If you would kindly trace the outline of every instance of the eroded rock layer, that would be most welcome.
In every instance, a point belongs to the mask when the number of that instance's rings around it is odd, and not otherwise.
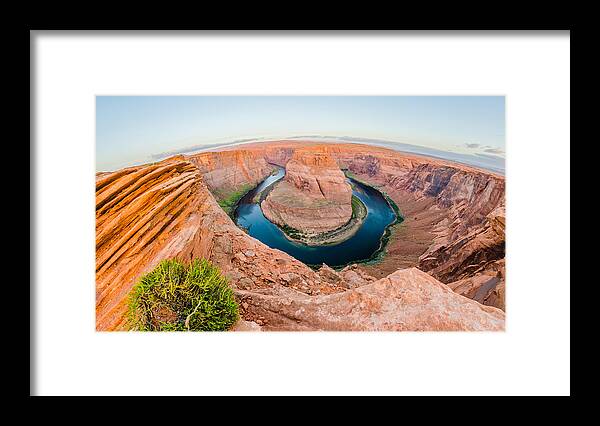
[[[500,309],[482,305],[468,298],[458,297],[452,290],[429,275],[415,268],[410,268],[397,271],[387,277],[345,292],[322,296],[313,297],[283,288],[273,288],[259,292],[236,291],[246,306],[266,320],[266,329],[283,330],[328,330],[349,331],[353,330],[374,331],[463,331],[504,330],[504,314]]]
[[[326,151],[318,150],[296,150],[286,165],[286,174],[284,179],[278,182],[261,205],[265,217],[276,224],[288,226],[308,235],[318,234],[337,229],[346,224],[352,216],[352,209],[351,204],[352,190],[345,177],[335,161]]]
[[[457,293],[463,295],[486,305],[495,306],[503,310],[505,309],[505,262],[503,258],[501,260],[486,264],[485,267],[481,268],[472,276],[448,283],[448,286]]]
[[[265,156],[259,153],[247,151],[242,149],[233,151],[206,152],[189,156],[186,159],[196,165],[203,177],[204,182],[211,191],[217,196],[225,196],[229,193],[243,186],[255,186],[263,180],[273,171],[273,167],[267,163]]]

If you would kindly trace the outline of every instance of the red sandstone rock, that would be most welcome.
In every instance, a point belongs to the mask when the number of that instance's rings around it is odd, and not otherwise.
[[[348,284],[349,288],[355,288],[375,281],[375,278],[367,274],[359,268],[357,264],[352,264],[342,269],[339,273],[340,278]],[[319,271],[321,274],[322,276],[322,271]]]
[[[446,235],[436,244],[431,247],[421,256],[419,265],[421,269],[427,271],[432,275],[446,282],[467,278],[475,275],[489,264],[503,258],[505,253],[505,210],[503,204],[487,215],[481,223],[471,226],[470,231],[464,235],[458,233],[452,238]]]
[[[324,296],[309,296],[295,291],[280,287],[251,292],[238,289],[237,294],[249,301],[249,309],[256,315],[260,315],[267,320],[266,330],[333,330],[348,331],[352,330],[373,331],[463,331],[504,330],[504,312],[496,308],[482,305],[472,300],[457,294],[429,275],[415,268],[411,268],[398,271],[373,283],[361,286],[356,289]]]
[[[207,152],[188,156],[187,160],[195,164],[202,174],[204,182],[211,191],[217,190],[226,193],[238,188],[243,185],[251,185],[255,186],[263,180],[273,171],[273,167],[268,164],[263,155],[258,153],[245,151],[241,149],[233,151]]]
[[[286,165],[286,173],[285,180],[290,183],[303,192],[317,199],[321,198],[340,203],[349,203],[352,192],[350,185],[346,181],[345,176],[335,161],[326,151],[305,149],[295,151],[293,157]]]
[[[505,309],[505,294],[504,259],[487,264],[479,270],[473,276],[456,281],[448,283],[448,286],[457,293],[463,295],[479,302],[485,305],[494,306],[503,310]]]
[[[346,179],[344,174],[330,155],[322,150],[295,150],[292,159],[286,163],[286,176],[282,181],[278,182],[261,205],[264,215],[271,221],[280,225],[286,225],[309,235],[319,234],[339,228],[350,220],[352,213],[351,201],[352,190]]]
[[[246,321],[242,319],[241,319],[229,330],[232,331],[262,331],[261,327],[258,323],[251,321]]]

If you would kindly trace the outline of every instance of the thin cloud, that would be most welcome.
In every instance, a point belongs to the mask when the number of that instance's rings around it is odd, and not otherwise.
[[[500,157],[496,155],[491,155],[479,153],[474,154],[474,155],[479,157],[484,158],[491,160],[500,161],[503,163],[505,161],[504,157]]]
[[[505,153],[504,150],[497,148],[488,148],[483,151],[485,152],[495,154],[503,154]]]
[[[180,154],[184,154],[189,153],[195,151],[221,147],[230,145],[234,145],[263,140],[266,138],[261,137],[259,138],[253,138],[239,139],[231,141],[222,142],[207,144],[201,144],[190,146],[184,148],[163,152],[156,154],[152,154],[148,157],[154,160],[159,160],[175,155]]]
[[[464,145],[468,148],[473,149],[479,148],[481,145],[478,143],[467,143]]]

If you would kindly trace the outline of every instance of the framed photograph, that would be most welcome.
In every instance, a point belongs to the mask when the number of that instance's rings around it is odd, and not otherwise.
[[[504,167],[505,97],[445,96],[231,96],[159,97],[97,96],[96,101],[96,330],[173,331],[503,331],[505,316],[505,184]],[[368,137],[380,134],[387,139]]]
[[[570,32],[341,32],[186,32],[168,33],[31,31],[34,118],[36,269],[33,296],[32,395],[566,395],[570,394],[569,225],[569,175],[555,173],[557,163],[568,172],[570,133]],[[240,381],[234,366],[250,369],[248,380]],[[153,365],[131,382],[131,367],[141,372]],[[215,368],[190,369],[189,362]]]

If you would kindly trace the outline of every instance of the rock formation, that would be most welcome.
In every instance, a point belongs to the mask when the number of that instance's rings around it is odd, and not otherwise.
[[[442,234],[431,248],[420,257],[420,268],[427,271],[434,276],[446,282],[458,280],[476,275],[490,264],[504,258],[505,250],[505,211],[504,206],[500,206],[485,216],[482,222],[475,225],[465,233],[457,233],[454,238],[446,233]]]
[[[263,318],[266,330],[330,330],[349,331],[353,330],[372,331],[487,331],[504,330],[504,312],[496,308],[482,305],[472,300],[455,294],[452,290],[429,275],[415,268],[410,268],[397,271],[387,277],[345,292],[322,296],[309,296],[289,289],[278,287],[252,292],[237,290],[237,294],[249,310]]]
[[[235,328],[241,330],[281,330],[286,329],[329,330],[499,330],[504,328],[504,314],[501,310],[484,306],[455,292],[426,273],[415,269],[396,270],[387,277],[378,280],[361,267],[354,264],[337,273],[327,266],[315,271],[281,251],[270,248],[241,231],[218,205],[205,182],[206,178],[216,191],[222,186],[253,183],[260,179],[262,162],[266,157],[259,151],[251,149],[244,154],[205,155],[186,158],[179,156],[158,163],[99,174],[96,178],[96,330],[126,330],[125,316],[128,293],[142,274],[151,270],[163,259],[176,257],[186,261],[198,257],[205,257],[218,266],[229,279],[239,301],[243,318]],[[247,167],[248,173],[223,172],[216,164],[225,158],[234,159]],[[504,290],[496,288],[487,292],[485,299],[500,298]],[[488,273],[494,268],[488,263],[482,272]]]
[[[255,152],[250,152],[243,150],[237,150],[233,151],[206,152],[189,156],[186,159],[196,165],[203,177],[203,181],[215,196],[222,197],[244,185],[248,185],[255,186],[263,180],[273,171],[273,167],[267,163],[263,155]]]
[[[352,216],[351,200],[352,196],[352,190],[345,177],[335,161],[327,152],[316,150],[296,150],[293,155],[292,159],[287,162],[285,178],[275,185],[261,205],[265,217],[276,224],[293,228],[307,235],[312,235],[334,230],[346,224]]]
[[[488,266],[504,259],[505,223],[504,209],[505,179],[502,175],[461,164],[412,154],[402,153],[385,148],[356,144],[324,144],[311,141],[275,141],[245,145],[244,149],[282,164],[290,160],[296,150],[314,149],[328,152],[343,169],[348,169],[359,179],[377,188],[391,197],[400,208],[404,219],[402,223],[394,227],[382,261],[374,265],[361,265],[360,269],[375,277],[384,277],[398,269],[415,266],[447,284],[479,275]],[[504,282],[500,280],[483,303],[504,308]]]
[[[175,257],[188,261],[197,257],[204,257],[216,263],[238,288],[249,289],[280,285],[308,292],[327,293],[345,289],[321,281],[319,275],[305,265],[279,250],[271,249],[241,231],[218,205],[205,185],[201,174],[195,165],[186,161],[170,160],[152,165],[130,168],[99,176],[96,181],[96,322],[98,330],[123,329],[127,294],[140,276],[151,270],[163,259]]]
[[[502,258],[501,260],[489,263],[484,267],[478,270],[475,275],[452,282],[448,283],[448,286],[457,293],[463,295],[479,302],[485,305],[495,306],[503,310],[505,309],[505,278],[504,274],[505,266],[505,262]]]

